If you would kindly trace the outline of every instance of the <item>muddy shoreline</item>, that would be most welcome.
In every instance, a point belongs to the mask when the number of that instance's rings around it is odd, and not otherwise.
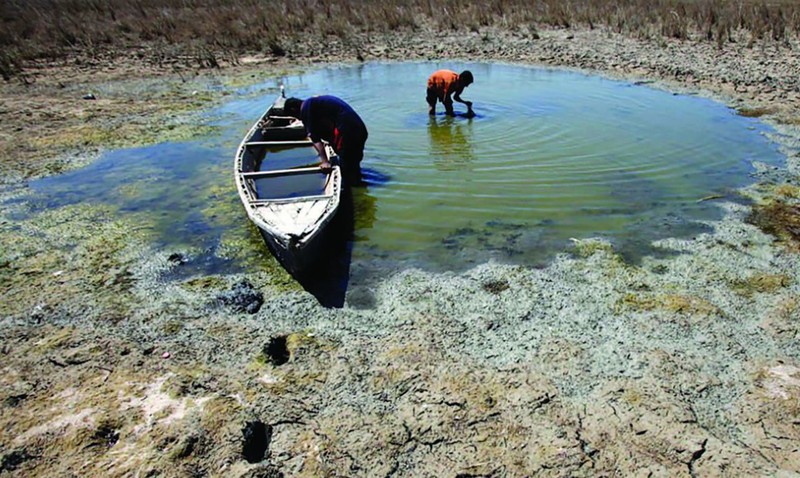
[[[0,207],[2,302],[0,317],[3,365],[0,452],[2,471],[11,476],[93,475],[118,476],[589,476],[612,474],[789,476],[800,471],[798,413],[800,401],[800,351],[795,344],[800,324],[800,265],[792,235],[753,226],[753,210],[778,201],[791,211],[797,207],[800,104],[798,45],[748,44],[744,38],[721,49],[712,43],[630,39],[602,30],[484,31],[470,33],[405,32],[292,46],[285,57],[250,57],[218,70],[163,69],[119,58],[106,64],[55,66],[29,71],[32,85],[2,85],[4,197],[24,196],[24,180],[81,166],[105,149],[202,134],[190,114],[226,99],[226,91],[290,71],[336,63],[437,59],[497,61],[573,68],[685,93],[709,96],[771,123],[788,161],[784,169],[755,164],[754,183],[740,191],[754,206],[720,202],[725,218],[709,224],[715,232],[688,239],[659,240],[657,246],[675,254],[628,265],[605,241],[581,240],[543,270],[487,263],[460,274],[407,270],[349,290],[343,309],[326,309],[278,269],[263,266],[235,276],[164,280],[190,251],[154,250],[145,232],[114,217],[113,211],[80,206],[44,213],[32,221],[13,221],[15,201]],[[28,139],[25,132],[45,121],[61,134],[42,144]],[[246,255],[252,242],[230,246]],[[36,158],[35,167],[20,159]]]

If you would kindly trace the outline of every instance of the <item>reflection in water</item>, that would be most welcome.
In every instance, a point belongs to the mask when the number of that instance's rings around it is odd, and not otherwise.
[[[352,200],[352,206],[354,209],[354,221],[355,231],[353,239],[357,242],[365,242],[369,240],[368,231],[372,229],[376,219],[377,205],[377,201],[375,197],[370,195],[367,187],[355,188],[351,190]]]
[[[455,118],[447,116],[442,117],[430,116],[428,130],[431,142],[431,155],[437,169],[441,171],[469,170],[469,165],[476,158],[470,141],[472,134],[472,119]]]
[[[716,201],[698,201],[706,196],[723,194],[751,182],[752,163],[779,164],[786,158],[769,139],[772,130],[756,119],[740,117],[723,105],[708,100],[565,71],[486,64],[446,64],[453,69],[469,69],[483,80],[470,87],[478,114],[477,118],[428,116],[423,103],[408,100],[420,96],[419,80],[445,64],[427,63],[363,64],[356,68],[332,68],[282,79],[295,97],[324,93],[339,94],[356,107],[370,130],[364,165],[381,170],[362,169],[369,191],[353,189],[353,226],[347,240],[354,243],[348,288],[353,289],[365,281],[364,272],[380,266],[379,276],[393,266],[457,271],[474,262],[490,259],[528,265],[545,263],[575,238],[604,237],[622,254],[652,253],[651,241],[668,236],[686,237],[703,231],[703,221],[719,218],[723,210]],[[242,239],[251,227],[235,194],[230,159],[245,132],[273,100],[278,84],[261,86],[266,95],[237,97],[209,114],[221,133],[194,141],[112,151],[87,168],[30,182],[29,215],[76,203],[116,210],[121,220],[146,225],[156,248],[182,252],[191,260],[175,270],[181,276],[234,273],[252,268]],[[271,169],[317,162],[314,152],[270,151]],[[339,282],[339,298],[328,303],[340,303],[347,282]]]

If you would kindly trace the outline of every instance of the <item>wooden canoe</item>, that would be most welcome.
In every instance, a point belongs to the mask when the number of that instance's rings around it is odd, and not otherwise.
[[[248,132],[237,149],[234,171],[238,193],[249,218],[259,229],[273,254],[291,274],[299,274],[318,258],[324,247],[325,229],[337,211],[341,197],[342,179],[340,168],[336,165],[328,172],[322,172],[318,166],[283,168],[271,168],[270,155],[280,149],[290,147],[308,147],[308,163],[315,164],[317,160],[316,152],[307,137],[301,121],[283,115],[283,92]],[[310,188],[292,190],[294,180],[314,185]],[[333,151],[328,149],[329,156],[333,157]]]

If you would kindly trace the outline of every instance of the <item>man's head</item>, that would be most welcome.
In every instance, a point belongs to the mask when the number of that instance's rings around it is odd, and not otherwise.
[[[291,116],[295,118],[300,118],[301,114],[301,108],[303,101],[298,98],[292,97],[285,100],[284,105],[284,112],[287,116]]]
[[[463,87],[466,87],[473,83],[474,80],[473,75],[469,70],[464,70],[459,76],[459,81]]]

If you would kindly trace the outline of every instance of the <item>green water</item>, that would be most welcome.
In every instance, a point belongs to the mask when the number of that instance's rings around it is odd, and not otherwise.
[[[565,71],[492,64],[418,63],[374,64],[334,68],[282,79],[289,95],[334,94],[350,102],[370,129],[363,164],[369,186],[355,190],[352,261],[365,264],[388,263],[454,271],[488,259],[531,265],[543,264],[570,245],[569,238],[604,237],[631,258],[653,252],[650,241],[666,236],[689,236],[709,228],[696,221],[720,216],[716,202],[700,200],[714,194],[734,198],[733,189],[751,181],[752,160],[775,164],[783,160],[775,145],[763,135],[770,129],[754,119],[740,117],[724,105],[702,98],[672,94],[643,86]],[[220,136],[186,144],[169,144],[113,152],[84,170],[32,183],[40,205],[48,208],[81,201],[110,202],[127,211],[147,211],[163,215],[156,228],[163,231],[162,245],[189,243],[205,248],[211,258],[222,234],[247,234],[247,220],[233,186],[233,157],[239,141],[275,96],[271,93],[254,97],[245,93],[208,116],[222,131]],[[472,70],[476,81],[462,95],[473,102],[477,118],[446,117],[440,104],[437,117],[428,117],[425,99],[426,76],[441,67]],[[212,260],[210,269],[224,270],[237,264]],[[200,214],[215,202],[224,213]]]

